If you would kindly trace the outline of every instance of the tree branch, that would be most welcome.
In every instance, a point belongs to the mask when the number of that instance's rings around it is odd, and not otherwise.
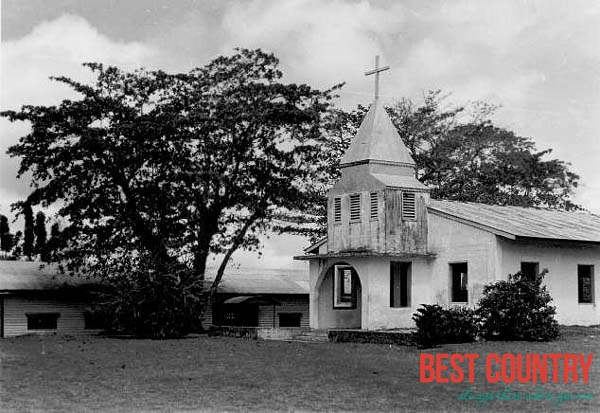
[[[248,230],[260,217],[262,213],[259,211],[255,211],[248,219],[236,235],[231,246],[226,253],[219,267],[210,289],[210,294],[212,298],[216,293],[220,282],[222,278],[227,265],[230,259],[233,254],[239,247],[243,242],[245,236]]]

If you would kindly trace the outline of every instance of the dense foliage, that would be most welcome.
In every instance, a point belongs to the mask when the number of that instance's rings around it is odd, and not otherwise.
[[[475,314],[474,310],[467,307],[456,307],[444,308],[436,304],[432,305],[422,304],[412,318],[416,325],[417,330],[413,335],[414,342],[420,347],[425,348],[447,343],[462,343],[475,341],[477,334],[477,324],[475,320]]]
[[[63,263],[68,270],[101,277],[121,291],[110,303],[122,326],[138,325],[138,316],[127,322],[120,316],[127,313],[159,318],[168,325],[143,326],[142,330],[157,338],[184,334],[193,322],[187,316],[201,317],[189,295],[203,290],[208,254],[219,254],[223,257],[210,291],[215,291],[233,252],[240,248],[258,248],[258,234],[272,226],[274,218],[283,212],[299,211],[311,201],[306,183],[312,172],[310,166],[320,147],[316,144],[321,116],[327,109],[331,95],[305,85],[283,84],[277,58],[259,50],[238,50],[234,55],[217,58],[205,66],[182,74],[169,74],[159,71],[127,72],[98,64],[85,64],[96,76],[95,84],[84,84],[62,76],[55,79],[79,92],[81,99],[65,100],[57,106],[25,106],[19,111],[3,112],[12,121],[28,121],[32,131],[9,149],[9,155],[21,158],[20,176],[31,171],[34,189],[26,201],[34,205],[58,205],[58,213],[68,225],[61,233],[62,242],[52,242],[55,248],[49,259]],[[162,309],[160,315],[148,313],[154,307]]]
[[[510,340],[549,341],[555,339],[559,336],[558,322],[554,319],[555,307],[550,305],[552,299],[546,287],[542,285],[544,273],[538,275],[534,277],[528,277],[519,272],[509,276],[508,281],[501,281],[488,285],[484,289],[484,295],[478,304],[477,314],[481,321],[481,337],[490,340]]]

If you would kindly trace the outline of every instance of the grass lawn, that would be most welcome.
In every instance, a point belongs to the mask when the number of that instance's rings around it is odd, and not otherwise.
[[[600,328],[571,328],[558,341],[550,343],[502,342],[446,346],[424,352],[461,353],[478,353],[474,384],[420,384],[419,379],[419,349],[384,345],[319,343],[315,344],[258,341],[230,338],[202,336],[180,340],[161,341],[120,339],[100,337],[25,337],[0,340],[0,411],[170,411],[193,410],[262,411],[266,410],[303,411],[327,410],[344,411],[578,411],[600,412],[600,358],[592,363],[589,383],[542,383],[544,391],[554,393],[597,393],[592,401],[565,401],[559,408],[551,408],[551,401],[493,400],[478,410],[476,401],[460,401],[457,396],[473,385],[473,393],[499,392],[507,385],[486,383],[484,356],[491,353],[597,353],[600,348]],[[510,392],[535,393],[540,383],[511,384]]]

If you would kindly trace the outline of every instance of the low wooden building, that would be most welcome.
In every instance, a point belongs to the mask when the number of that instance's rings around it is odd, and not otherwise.
[[[90,290],[98,284],[82,277],[73,277],[66,275],[57,275],[55,268],[50,266],[42,268],[40,262],[8,261],[0,261],[0,338],[31,334],[46,334],[50,333],[73,334],[80,334],[97,332],[93,318],[89,316]]]
[[[204,326],[208,328],[212,326],[235,326],[269,328],[292,327],[309,327],[309,305],[308,282],[304,271],[292,270],[234,268],[226,273],[219,286],[216,301],[207,305],[204,317]]]

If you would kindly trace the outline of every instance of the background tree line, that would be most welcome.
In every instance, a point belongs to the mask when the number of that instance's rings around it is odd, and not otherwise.
[[[180,336],[195,327],[207,297],[215,292],[233,253],[238,249],[259,250],[259,234],[268,231],[292,232],[314,238],[324,233],[325,194],[339,176],[339,162],[368,108],[361,106],[346,112],[331,104],[342,84],[322,92],[309,86],[283,83],[276,56],[262,51],[240,49],[232,55],[219,57],[203,67],[177,74],[144,70],[129,72],[95,63],[84,65],[97,76],[94,84],[84,84],[62,76],[54,79],[79,92],[80,100],[66,100],[55,106],[23,106],[20,110],[1,113],[11,121],[28,121],[32,130],[7,152],[21,159],[20,176],[31,171],[34,190],[21,205],[58,205],[58,215],[67,224],[43,259],[60,263],[62,270],[101,277],[110,289],[101,301],[115,328],[132,331],[141,336],[163,337]],[[576,209],[570,199],[579,179],[562,160],[546,159],[550,151],[536,151],[533,141],[496,126],[489,120],[494,108],[480,103],[471,107],[449,106],[440,91],[429,92],[421,105],[404,98],[386,109],[417,164],[417,177],[432,189],[434,198],[513,205]],[[22,208],[26,222],[23,247],[33,251],[32,213]],[[221,257],[214,280],[206,284],[206,267],[209,256]]]
[[[17,211],[17,216],[23,216],[24,228],[13,233],[10,229],[9,219],[4,215],[0,214],[0,259],[11,260],[25,259],[30,260],[38,259],[44,262],[49,262],[51,251],[56,248],[60,234],[60,225],[56,222],[51,225],[51,231],[49,239],[47,232],[47,218],[43,211],[38,211],[34,216],[31,204],[26,202],[22,202],[14,205],[13,211]]]

